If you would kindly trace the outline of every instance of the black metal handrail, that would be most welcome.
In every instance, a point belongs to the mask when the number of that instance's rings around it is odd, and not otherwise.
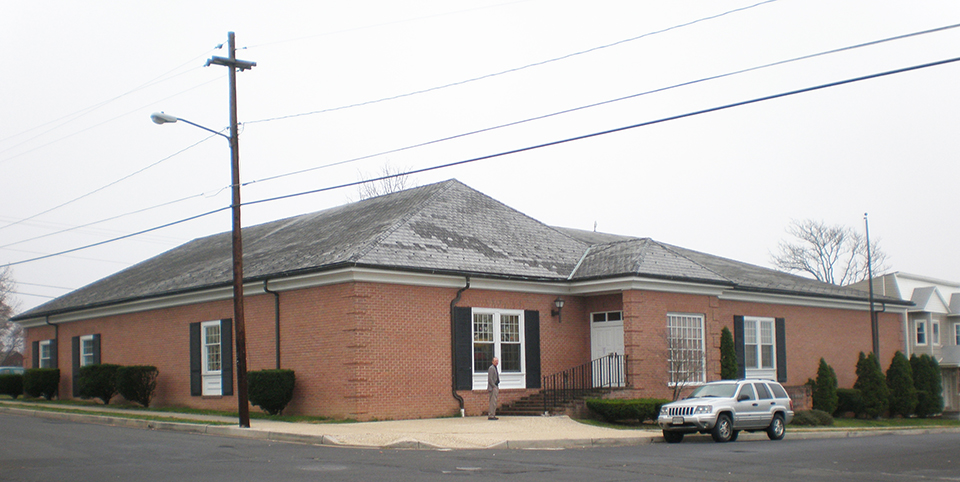
[[[548,412],[550,407],[556,407],[581,397],[593,390],[617,388],[626,386],[626,355],[613,353],[555,374],[542,377],[541,391],[544,404],[544,412]]]

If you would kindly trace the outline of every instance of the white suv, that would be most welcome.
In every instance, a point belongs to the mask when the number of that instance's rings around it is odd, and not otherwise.
[[[740,431],[766,431],[770,440],[779,440],[784,437],[785,427],[792,419],[794,414],[792,401],[779,383],[769,380],[724,380],[704,384],[698,387],[685,399],[663,405],[658,418],[658,423],[662,430],[664,439],[669,443],[679,443],[686,433],[710,433],[716,442],[736,441]]]

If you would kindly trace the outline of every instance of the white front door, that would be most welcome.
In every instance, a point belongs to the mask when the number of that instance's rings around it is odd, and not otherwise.
[[[591,358],[595,361],[593,367],[593,378],[594,386],[620,387],[624,386],[624,365],[622,356],[624,352],[624,338],[622,312],[601,312],[591,314]],[[611,354],[621,355],[615,358],[609,358]]]

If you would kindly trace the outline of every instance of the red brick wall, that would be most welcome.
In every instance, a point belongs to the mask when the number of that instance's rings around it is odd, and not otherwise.
[[[347,283],[280,293],[282,367],[295,370],[297,378],[295,396],[285,413],[371,420],[449,416],[457,413],[459,405],[451,393],[452,372],[449,305],[458,289],[367,283]],[[719,334],[722,327],[732,327],[733,315],[785,317],[789,385],[799,385],[814,375],[821,355],[836,369],[841,387],[852,387],[857,353],[871,350],[869,319],[866,312],[725,301],[710,296],[637,291],[585,298],[565,295],[562,322],[551,314],[555,295],[487,291],[473,288],[465,291],[457,306],[540,311],[541,373],[546,376],[591,360],[589,312],[623,310],[631,394],[668,398],[665,339],[666,313],[704,313],[707,327],[707,369],[711,380],[719,377]],[[215,302],[59,324],[60,395],[67,398],[72,392],[71,337],[100,333],[103,363],[156,365],[160,372],[154,405],[176,405],[236,411],[236,397],[191,397],[189,373],[189,323],[232,317],[232,302],[226,300]],[[245,297],[246,335],[249,370],[275,368],[274,297],[268,294]],[[894,351],[904,345],[899,314],[881,314],[881,360],[887,365]],[[466,415],[479,415],[486,411],[487,392],[470,390],[457,392],[464,398]],[[34,341],[53,338],[55,328],[45,326],[27,330],[27,361]],[[501,404],[529,394],[531,390],[501,390]]]

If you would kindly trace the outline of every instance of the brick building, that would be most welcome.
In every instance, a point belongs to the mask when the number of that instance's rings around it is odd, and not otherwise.
[[[248,369],[284,368],[296,371],[296,396],[285,412],[367,420],[446,416],[463,411],[478,416],[485,408],[485,373],[492,355],[501,358],[501,399],[507,402],[540,390],[542,378],[614,353],[627,356],[621,373],[593,373],[594,382],[614,380],[626,395],[668,397],[674,383],[692,384],[718,378],[720,331],[725,326],[735,333],[741,375],[776,379],[796,387],[815,375],[820,356],[835,368],[842,387],[853,386],[858,352],[870,350],[873,343],[865,293],[673,246],[652,240],[547,226],[453,179],[297,217],[244,228],[245,313]],[[149,364],[160,370],[155,404],[235,410],[232,312],[230,232],[195,240],[14,317],[27,329],[27,366],[53,366],[61,368],[60,397],[72,396],[77,368],[88,363]],[[904,315],[911,302],[884,298],[885,312],[880,314],[881,360],[904,346]]]

